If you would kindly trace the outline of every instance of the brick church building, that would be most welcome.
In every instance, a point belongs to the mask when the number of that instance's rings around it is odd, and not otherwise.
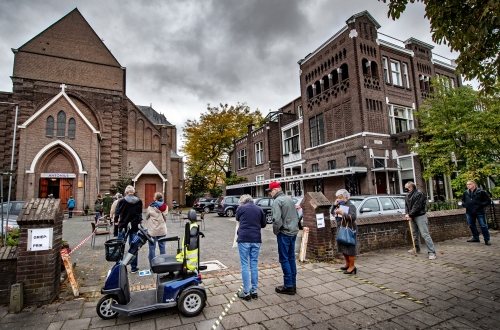
[[[11,199],[24,200],[52,195],[56,198],[60,198],[63,206],[71,194],[76,198],[78,211],[89,205],[92,210],[97,195],[106,193],[121,179],[131,178],[139,196],[146,205],[151,202],[155,191],[163,192],[170,207],[173,200],[184,203],[183,160],[177,153],[176,127],[150,106],[137,106],[126,96],[126,68],[120,64],[78,10],[75,9],[17,49],[13,49],[14,55],[14,64],[12,76],[13,87],[12,92],[0,92],[0,167],[4,172],[10,168],[14,134],[13,128],[17,120],[14,151],[14,169]],[[4,174],[4,196],[7,196],[6,178]],[[17,119],[15,112],[16,103],[18,107]]]

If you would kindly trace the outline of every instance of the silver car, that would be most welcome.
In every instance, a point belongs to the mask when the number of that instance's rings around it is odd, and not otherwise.
[[[21,211],[24,204],[24,201],[11,201],[10,204],[7,203],[8,202],[1,203],[0,207],[0,211],[3,211],[1,215],[3,219],[4,232],[8,230],[14,228],[18,228],[17,220],[18,216]],[[7,212],[9,210],[9,217],[7,220]],[[10,205],[10,211],[8,206],[9,206]]]
[[[357,212],[357,217],[360,218],[389,215],[399,215],[403,216],[405,213],[405,195],[358,195],[356,196],[351,196],[350,201],[356,206]]]

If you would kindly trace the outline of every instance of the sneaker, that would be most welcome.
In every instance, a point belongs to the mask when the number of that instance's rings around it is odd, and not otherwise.
[[[293,287],[292,287],[279,286],[275,288],[275,292],[277,293],[291,295],[295,295],[296,293],[296,289]]]
[[[252,299],[251,295],[247,293],[244,293],[243,290],[240,290],[237,295],[238,295],[239,298],[244,300],[248,301]]]
[[[132,268],[131,273],[137,273],[138,271],[138,269],[133,269]]]
[[[409,254],[420,253],[420,249],[416,249],[416,251],[415,253],[415,249],[411,249],[407,251]]]
[[[256,292],[251,292],[250,294],[252,299],[258,299],[258,293]]]
[[[485,241],[485,245],[486,245],[490,246],[491,244],[489,240],[487,241]]]
[[[430,253],[428,258],[430,259],[428,260],[435,260],[437,258],[436,255],[437,254],[431,253]]]
[[[466,241],[469,242],[479,243],[481,241],[477,238],[472,238]]]

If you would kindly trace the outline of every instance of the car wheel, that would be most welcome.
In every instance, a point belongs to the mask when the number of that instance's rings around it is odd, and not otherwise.
[[[233,217],[234,215],[234,210],[232,209],[227,209],[225,213],[226,216],[229,217]]]
[[[210,208],[207,206],[205,206],[203,210],[204,213],[209,213],[210,212]]]
[[[110,308],[112,304],[117,304],[117,297],[114,295],[106,295],[101,298],[97,304],[96,309],[96,311],[99,317],[105,320],[111,319],[116,317],[118,313]]]
[[[266,214],[266,223],[268,224],[272,224],[273,222],[272,213],[270,212]]]
[[[205,305],[205,296],[201,290],[197,289],[190,289],[188,288],[181,293],[179,297],[177,305],[179,310],[184,316],[189,317],[195,316],[201,313]]]

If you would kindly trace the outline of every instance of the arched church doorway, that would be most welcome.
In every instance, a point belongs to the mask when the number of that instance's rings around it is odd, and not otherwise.
[[[41,160],[39,168],[36,173],[39,178],[39,182],[38,197],[43,198],[51,197],[61,199],[61,208],[66,208],[67,200],[76,193],[75,185],[77,176],[77,167],[71,155],[64,149],[60,147],[56,147],[45,154]]]

